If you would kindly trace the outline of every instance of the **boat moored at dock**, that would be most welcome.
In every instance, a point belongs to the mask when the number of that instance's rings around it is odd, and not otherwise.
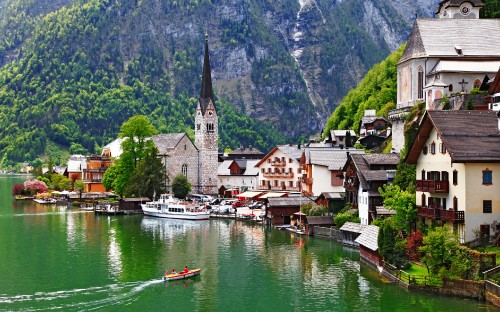
[[[196,220],[208,220],[211,214],[204,208],[199,207],[195,206],[190,206],[186,204],[181,202],[169,194],[162,194],[158,201],[151,201],[141,205],[144,215],[156,217],[169,218],[173,219]]]

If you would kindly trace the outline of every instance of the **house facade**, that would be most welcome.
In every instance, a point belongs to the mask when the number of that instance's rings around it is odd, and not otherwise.
[[[500,222],[500,192],[496,191],[500,182],[500,120],[494,111],[428,111],[424,116],[417,134],[416,138],[405,161],[410,164],[416,164],[417,169],[416,191],[416,200],[419,218],[427,225],[440,225],[449,227],[458,235],[462,243],[470,242],[482,235],[490,237],[496,230],[496,222]]]
[[[345,194],[343,173],[342,171],[348,159],[348,155],[351,153],[365,154],[363,150],[359,150],[352,148],[343,149],[335,147],[305,147],[300,161],[302,170],[301,181],[301,187],[303,194],[310,196],[318,196],[322,193],[338,193]]]
[[[223,185],[225,189],[237,189],[239,193],[247,191],[257,190],[259,187],[259,170],[255,165],[260,161],[253,159],[234,159],[232,160],[226,160],[219,165],[218,172],[218,189],[220,190]]]
[[[444,95],[448,96],[455,93],[468,93],[472,89],[480,87],[485,76],[493,77],[500,65],[500,43],[498,39],[500,35],[500,19],[479,19],[479,11],[483,5],[482,1],[458,0],[456,1],[442,1],[439,6],[436,19],[417,19],[402,56],[397,65],[397,109],[388,113],[392,124],[393,138],[393,147],[398,153],[404,146],[404,119],[410,108],[420,102],[425,102],[427,109],[442,109],[440,100]]]
[[[303,148],[299,145],[282,145],[276,147],[254,166],[258,168],[259,174],[259,182],[258,189],[261,190],[286,191],[300,191],[300,177],[302,172],[300,164],[300,159],[302,155]]]
[[[112,163],[112,161],[109,157],[105,156],[97,155],[94,155],[86,157],[86,163],[83,172],[84,192],[107,192],[102,182],[102,180],[106,171]]]
[[[383,200],[379,192],[379,188],[386,184],[391,183],[399,161],[401,156],[395,152],[390,154],[355,154],[349,155],[349,159],[344,170],[345,176],[346,200],[351,203],[352,208],[358,209],[361,224],[367,225],[377,218],[377,206],[383,206]]]

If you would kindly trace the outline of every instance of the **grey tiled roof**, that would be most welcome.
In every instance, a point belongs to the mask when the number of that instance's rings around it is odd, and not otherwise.
[[[299,207],[303,204],[310,203],[314,204],[314,201],[311,200],[306,197],[301,197],[303,198],[297,197],[270,197],[269,199],[268,197],[269,206],[272,207]]]
[[[364,229],[367,225],[360,224],[360,223],[347,222],[339,229],[342,231],[353,232],[358,233],[362,233]]]
[[[295,160],[299,161],[302,154],[303,148],[304,147],[299,148],[298,145],[281,145],[276,147],[282,151],[282,152],[291,158]]]
[[[364,191],[369,189],[368,182],[373,181],[387,181],[387,170],[371,169],[375,166],[383,166],[387,169],[396,169],[400,156],[398,153],[392,153],[390,154],[358,154],[350,155],[356,168],[357,173],[361,186]]]
[[[151,138],[158,149],[159,150],[159,154],[166,154],[168,150],[175,148],[176,146],[182,138],[182,137],[186,135],[185,133],[171,133],[169,134],[162,134],[156,135]]]
[[[463,56],[473,56],[477,57],[488,56],[500,57],[500,23],[500,19],[417,19],[415,23],[411,34],[404,52],[400,60],[400,62],[413,58],[426,57],[459,57],[454,47],[459,46],[463,52]]]
[[[360,246],[364,246],[374,251],[378,250],[378,239],[379,227],[374,225],[367,225],[363,230],[361,234],[356,238],[355,242],[357,242]]]
[[[328,170],[339,170],[344,166],[348,159],[347,155],[348,151],[350,153],[365,154],[364,150],[359,150],[352,148],[348,149],[330,148],[311,148],[306,150],[306,163],[323,166],[328,166]]]
[[[495,112],[489,111],[427,111],[433,124],[442,137],[444,143],[454,162],[500,162],[500,133],[498,128],[499,124],[498,118]]]

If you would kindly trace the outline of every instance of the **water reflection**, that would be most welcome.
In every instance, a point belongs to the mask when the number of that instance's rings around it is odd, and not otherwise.
[[[195,229],[199,229],[208,225],[210,221],[208,220],[195,221],[160,218],[149,217],[145,216],[141,222],[141,229],[146,232],[152,234],[153,238],[158,238],[164,240],[172,239],[176,236],[183,236],[189,233]]]

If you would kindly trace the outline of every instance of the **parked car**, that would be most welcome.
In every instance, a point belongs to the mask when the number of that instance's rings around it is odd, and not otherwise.
[[[248,206],[248,208],[253,209],[262,209],[264,207],[264,203],[257,201],[254,202]]]
[[[238,207],[242,207],[244,204],[244,202],[239,200],[235,201],[232,203],[232,205],[234,208]]]
[[[213,199],[209,202],[208,203],[206,206],[207,209],[211,209],[218,208],[222,201],[222,199],[218,198],[214,198],[216,199]]]

